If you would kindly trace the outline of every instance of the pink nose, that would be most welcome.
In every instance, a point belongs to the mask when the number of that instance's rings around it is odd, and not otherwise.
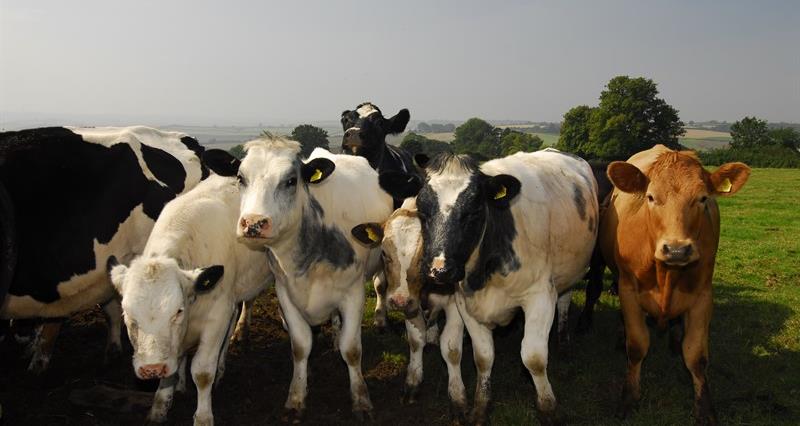
[[[394,308],[399,309],[404,309],[408,302],[408,298],[405,297],[400,295],[394,295],[389,298],[389,302]]]
[[[139,376],[143,379],[149,379],[162,378],[167,376],[167,366],[163,362],[158,364],[150,364],[139,367]]]
[[[252,238],[269,238],[271,231],[272,223],[271,218],[260,215],[255,215],[251,214],[249,215],[243,215],[240,219],[239,226],[242,233],[245,237]]]

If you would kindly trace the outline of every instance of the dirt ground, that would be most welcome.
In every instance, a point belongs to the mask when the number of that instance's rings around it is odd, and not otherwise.
[[[26,373],[27,358],[23,357],[23,347],[8,337],[0,346],[3,367],[0,382],[0,401],[3,407],[3,425],[131,425],[144,423],[147,411],[145,407],[124,412],[92,407],[77,407],[69,401],[71,392],[99,385],[142,391],[154,391],[155,383],[136,380],[130,362],[131,348],[125,340],[123,357],[109,365],[102,364],[106,331],[104,318],[99,308],[73,317],[63,326],[49,370],[39,378]],[[215,423],[222,425],[279,424],[292,372],[288,336],[282,328],[274,294],[264,294],[257,301],[249,346],[232,346],[227,359],[225,376],[212,392]],[[363,340],[364,352],[363,369],[374,407],[374,423],[395,425],[448,424],[450,419],[448,402],[446,369],[436,346],[428,346],[425,353],[425,377],[421,389],[421,401],[411,406],[401,404],[407,349],[401,321],[394,317],[392,329],[380,334],[365,324]],[[309,365],[309,391],[304,424],[352,424],[354,419],[350,411],[349,383],[345,364],[333,346],[329,328],[317,329]],[[189,381],[186,394],[177,394],[169,416],[169,424],[191,424],[196,404],[194,385]],[[471,351],[467,337],[462,364],[468,396],[474,385]],[[518,344],[521,336],[498,336],[497,347]]]

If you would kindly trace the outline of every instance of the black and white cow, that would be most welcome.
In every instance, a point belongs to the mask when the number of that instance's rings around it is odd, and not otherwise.
[[[246,156],[240,163],[224,151],[210,150],[204,154],[204,162],[219,175],[238,176],[242,191],[241,216],[235,231],[241,242],[255,249],[268,248],[267,257],[276,280],[276,292],[291,340],[294,372],[285,406],[291,416],[300,416],[304,410],[307,391],[307,363],[312,344],[311,326],[321,324],[338,312],[342,320],[339,350],[348,368],[354,415],[358,417],[371,414],[372,405],[361,370],[361,323],[365,299],[364,280],[375,275],[380,266],[380,251],[363,246],[350,235],[350,229],[363,222],[383,222],[392,213],[392,198],[379,187],[377,174],[362,157],[333,154],[317,148],[304,164],[299,157],[300,145],[296,142],[279,139],[261,139],[245,144]]]
[[[381,175],[381,185],[391,193],[401,195],[418,193],[416,200],[423,238],[421,272],[429,277],[433,284],[456,284],[456,304],[472,340],[474,357],[478,373],[473,418],[477,423],[485,422],[490,394],[490,375],[494,359],[492,327],[509,323],[520,307],[525,315],[525,328],[521,351],[522,361],[529,371],[536,387],[538,408],[547,418],[554,414],[556,400],[546,373],[548,358],[548,338],[558,299],[560,324],[566,323],[572,285],[584,276],[593,250],[598,224],[597,186],[589,165],[579,158],[550,149],[534,153],[519,153],[479,165],[468,157],[445,154],[433,159],[426,169],[427,177],[425,183],[409,181],[408,176],[392,174]],[[455,405],[462,405],[464,401],[453,401]]]
[[[110,318],[109,349],[119,351],[121,326],[119,303],[112,297],[116,294],[106,275],[106,261],[111,255],[126,262],[142,251],[150,231],[163,206],[177,195],[194,187],[208,173],[199,160],[203,149],[196,140],[182,133],[161,131],[145,127],[111,128],[73,128],[54,127],[0,133],[0,180],[7,190],[16,219],[14,248],[17,260],[8,294],[0,308],[0,318],[63,318],[73,313],[110,300],[104,307]],[[49,360],[50,343],[38,346],[30,365],[33,371],[43,371]],[[48,322],[40,332],[39,337],[55,337],[61,322]]]
[[[213,425],[211,397],[212,386],[222,375],[226,351],[236,318],[237,306],[241,301],[254,299],[273,280],[264,255],[238,244],[233,230],[239,219],[240,194],[236,179],[214,175],[199,184],[193,189],[167,204],[155,225],[142,255],[135,258],[128,267],[119,264],[110,270],[112,282],[121,295],[125,322],[134,350],[133,359],[134,371],[140,379],[161,379],[148,417],[149,421],[164,422],[172,402],[174,390],[185,391],[185,366],[188,353],[192,349],[191,375],[197,388],[197,407],[194,417],[194,425]]]

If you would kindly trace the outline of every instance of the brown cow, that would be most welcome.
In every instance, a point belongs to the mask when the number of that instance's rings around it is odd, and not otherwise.
[[[664,327],[669,319],[683,317],[685,329],[682,350],[685,364],[692,376],[695,393],[694,415],[698,423],[716,424],[716,420],[706,380],[709,326],[712,310],[712,279],[719,236],[719,212],[715,197],[733,195],[744,185],[751,171],[744,163],[727,163],[712,174],[705,170],[693,152],[675,152],[660,144],[650,149],[636,154],[626,162],[613,162],[608,169],[608,175],[615,187],[610,204],[601,221],[599,240],[603,254],[619,277],[619,296],[625,325],[628,366],[619,413],[625,417],[640,398],[640,368],[649,346],[649,332],[645,323],[645,313],[657,319],[660,327]]]

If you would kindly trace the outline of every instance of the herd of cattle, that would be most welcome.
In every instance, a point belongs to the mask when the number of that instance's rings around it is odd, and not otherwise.
[[[708,361],[708,330],[712,307],[712,277],[719,236],[719,214],[715,197],[732,195],[744,185],[751,171],[742,163],[726,164],[710,174],[692,152],[676,152],[659,145],[621,162],[594,168],[581,158],[552,149],[512,155],[480,164],[465,156],[443,154],[431,159],[412,155],[385,142],[386,135],[402,132],[410,119],[408,109],[386,119],[375,105],[367,102],[341,114],[344,155],[317,149],[307,158],[301,158],[299,143],[279,138],[263,138],[246,143],[246,156],[241,161],[221,150],[206,150],[188,135],[145,128],[44,128],[0,133],[0,319],[43,318],[35,338],[30,370],[46,369],[62,318],[101,303],[109,320],[108,351],[120,351],[123,319],[133,348],[133,368],[139,379],[160,379],[148,420],[165,421],[175,392],[185,389],[187,356],[191,354],[190,375],[198,390],[194,424],[213,424],[211,385],[223,375],[228,342],[234,333],[246,333],[251,300],[273,284],[290,341],[294,370],[285,407],[291,420],[301,419],[307,392],[307,363],[313,341],[311,327],[332,320],[338,349],[348,369],[353,412],[359,419],[371,415],[372,403],[361,370],[361,326],[365,301],[364,280],[372,280],[378,295],[375,324],[384,325],[388,308],[404,312],[410,354],[403,399],[413,403],[422,378],[422,347],[437,340],[449,375],[448,392],[457,421],[486,422],[494,352],[492,328],[509,323],[520,307],[525,315],[520,355],[535,385],[537,408],[543,421],[554,420],[556,398],[547,375],[549,333],[555,319],[560,342],[568,338],[567,320],[572,288],[592,268],[581,326],[586,327],[602,284],[602,272],[607,265],[618,282],[628,361],[619,414],[625,415],[639,399],[640,367],[650,344],[645,315],[653,317],[661,328],[670,325],[694,383],[696,419],[704,424],[717,422],[705,377]],[[470,335],[478,377],[471,411],[460,372],[464,328]],[[443,310],[447,320],[440,333],[435,321]]]

